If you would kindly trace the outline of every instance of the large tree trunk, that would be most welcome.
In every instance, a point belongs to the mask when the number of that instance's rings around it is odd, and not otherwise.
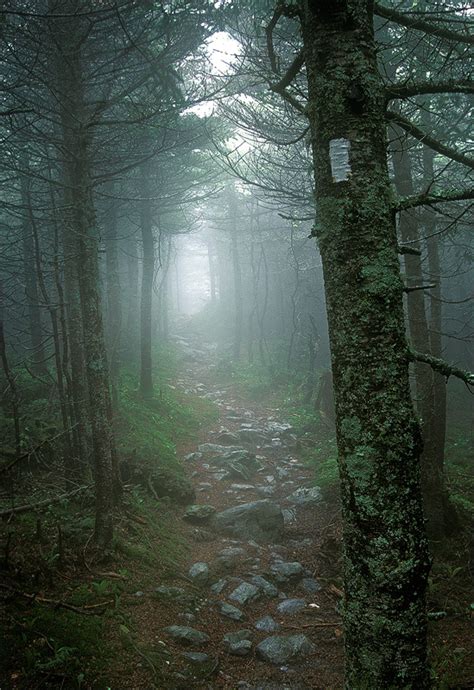
[[[377,70],[371,3],[364,0],[343,0],[333,3],[306,1],[302,18],[310,101],[307,110],[311,128],[316,187],[317,229],[324,270],[336,404],[337,436],[344,528],[344,615],[346,658],[346,687],[352,690],[375,688],[428,688],[430,684],[426,656],[426,627],[425,592],[429,563],[423,518],[420,478],[421,437],[410,396],[401,281],[399,270],[396,230],[386,163],[385,101],[381,79]]]
[[[61,52],[57,57],[57,84],[61,100],[61,123],[65,155],[65,165],[70,193],[74,237],[75,259],[77,266],[84,351],[89,400],[88,410],[94,451],[94,474],[96,498],[95,535],[96,543],[103,549],[110,544],[113,534],[112,510],[114,502],[114,491],[119,483],[110,413],[111,406],[107,363],[101,305],[98,256],[99,240],[93,204],[90,164],[91,129],[87,127],[87,117],[84,106],[83,79],[80,54],[72,38],[78,39],[80,28],[75,18],[73,26],[66,19],[64,24],[57,19],[54,24],[55,36]]]
[[[155,259],[154,253],[155,249],[152,221],[152,204],[150,196],[150,166],[145,162],[142,166],[141,185],[141,193],[143,197],[141,204],[141,217],[140,222],[141,226],[142,248],[143,253],[140,316],[140,351],[141,355],[140,368],[140,392],[143,397],[150,399],[153,395],[152,357],[152,306]]]

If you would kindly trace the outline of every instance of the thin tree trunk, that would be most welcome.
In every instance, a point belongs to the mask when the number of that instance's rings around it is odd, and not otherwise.
[[[151,398],[153,394],[152,351],[152,303],[155,261],[155,245],[152,222],[152,203],[150,197],[150,168],[149,164],[143,164],[141,178],[141,193],[143,197],[141,204],[141,216],[140,220],[142,244],[142,273],[140,315],[140,393],[145,398]]]
[[[335,392],[338,452],[344,531],[344,617],[346,660],[346,689],[355,690],[374,688],[427,688],[431,685],[426,658],[426,624],[425,593],[429,563],[423,516],[420,477],[421,434],[413,410],[409,388],[407,348],[395,226],[386,158],[384,86],[377,69],[371,4],[361,0],[346,0],[335,3],[305,3],[302,18],[309,96],[307,111],[311,129],[318,217],[318,235],[324,271]]]
[[[117,201],[111,198],[106,219],[105,241],[106,273],[107,315],[107,335],[110,366],[110,376],[112,392],[112,402],[115,410],[118,406],[118,383],[120,371],[122,324],[121,291],[118,247],[117,224]],[[114,188],[113,182],[110,186],[111,197],[113,196]]]

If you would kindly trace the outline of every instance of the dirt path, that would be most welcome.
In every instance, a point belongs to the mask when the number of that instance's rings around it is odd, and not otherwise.
[[[219,419],[214,428],[207,431],[185,457],[187,470],[196,490],[196,507],[191,507],[182,527],[190,545],[188,569],[175,582],[163,584],[158,593],[161,601],[153,603],[152,636],[170,651],[169,664],[170,676],[161,687],[230,688],[254,689],[313,688],[336,689],[342,687],[342,652],[340,618],[336,610],[340,593],[331,581],[331,555],[321,553],[321,540],[331,532],[331,510],[324,504],[308,470],[298,459],[297,439],[280,410],[244,403],[230,387],[219,387],[214,384],[210,370],[213,351],[182,338],[179,342],[183,356],[182,375],[176,385],[215,401],[219,409]],[[244,508],[223,517],[219,513],[243,504]]]

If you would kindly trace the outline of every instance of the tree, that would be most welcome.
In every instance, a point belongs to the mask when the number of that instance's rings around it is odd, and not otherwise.
[[[362,0],[341,0],[335,3],[317,2],[292,3],[277,7],[268,29],[271,62],[278,73],[271,40],[274,27],[282,15],[300,19],[304,48],[272,88],[288,100],[296,101],[287,88],[305,61],[308,84],[308,102],[304,109],[311,127],[317,219],[315,231],[323,260],[335,394],[339,464],[344,524],[346,684],[347,688],[404,687],[426,688],[430,685],[426,656],[425,592],[429,563],[423,516],[420,477],[421,434],[411,401],[408,376],[410,355],[405,336],[402,298],[404,289],[400,276],[394,202],[387,169],[386,115],[387,93],[379,70],[373,24],[373,3]],[[433,141],[425,142],[465,163],[467,157]],[[421,135],[416,127],[399,118],[393,118],[418,139]],[[426,362],[430,358],[413,356]]]

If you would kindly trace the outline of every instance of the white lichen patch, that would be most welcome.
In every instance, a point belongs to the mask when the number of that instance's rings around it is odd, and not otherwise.
[[[329,152],[331,167],[331,172],[333,180],[335,183],[348,180],[351,170],[349,159],[350,147],[350,141],[347,139],[342,138],[338,139],[334,139],[329,142]]]

